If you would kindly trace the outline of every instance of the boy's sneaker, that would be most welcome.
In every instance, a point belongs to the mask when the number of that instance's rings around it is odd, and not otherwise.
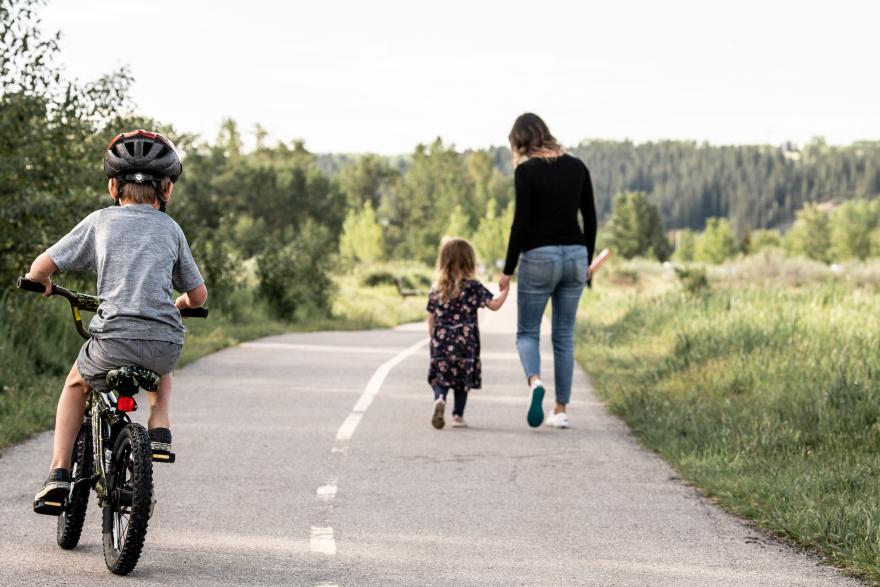
[[[173,463],[175,460],[175,455],[172,450],[172,435],[170,430],[166,428],[155,428],[148,431],[151,443],[152,459],[155,462]]]
[[[538,427],[543,423],[544,415],[542,404],[544,398],[545,392],[544,386],[540,379],[536,379],[531,386],[531,392],[530,405],[527,417],[528,424],[532,427]]]
[[[569,420],[567,414],[563,412],[553,414],[547,419],[546,424],[554,428],[565,429],[569,428]]]
[[[53,470],[40,490],[35,494],[33,508],[35,513],[58,516],[62,513],[65,503],[70,493],[71,483],[70,473],[64,469],[59,468]]]
[[[462,416],[454,415],[451,427],[456,428],[465,428],[469,426]]]
[[[439,397],[435,402],[433,411],[432,420],[432,425],[437,429],[442,429],[445,425],[444,413],[445,411],[445,400]]]

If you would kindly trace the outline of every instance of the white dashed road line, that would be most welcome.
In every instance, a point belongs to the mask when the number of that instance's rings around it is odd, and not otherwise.
[[[333,529],[332,527],[326,527],[312,526],[310,536],[310,548],[311,552],[325,555],[334,556],[336,553],[336,546]]]
[[[337,433],[331,452],[347,454],[349,443],[363,416],[370,406],[378,393],[383,382],[394,367],[426,345],[430,339],[424,338],[415,344],[403,350],[381,365],[373,374],[351,412],[340,427]]]
[[[332,453],[347,454],[351,439],[366,412],[369,408],[391,370],[397,365],[426,345],[429,339],[425,338],[407,348],[396,352],[395,356],[378,367],[371,377],[355,405],[338,430],[331,451]],[[310,552],[328,556],[336,556],[336,544],[333,526],[312,526],[310,533]],[[318,345],[304,345],[261,343],[245,343],[265,348],[276,348],[346,352],[383,352],[383,349],[371,349],[363,347],[322,347]],[[333,508],[332,503],[339,491],[335,480],[319,487],[316,492],[317,498],[327,505],[326,518],[329,518]]]

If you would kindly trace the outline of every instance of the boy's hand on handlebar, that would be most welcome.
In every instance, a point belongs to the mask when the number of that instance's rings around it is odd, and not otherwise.
[[[175,304],[176,308],[181,309],[189,308],[188,299],[186,294],[182,294],[176,299]]]
[[[25,279],[32,281],[37,282],[43,285],[45,289],[41,296],[45,297],[50,297],[52,293],[53,285],[50,276],[41,276],[35,275],[29,272],[25,275]]]

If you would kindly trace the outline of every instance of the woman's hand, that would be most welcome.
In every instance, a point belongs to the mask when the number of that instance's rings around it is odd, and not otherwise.
[[[510,278],[511,276],[504,274],[502,274],[498,282],[500,290],[503,292],[509,289]]]

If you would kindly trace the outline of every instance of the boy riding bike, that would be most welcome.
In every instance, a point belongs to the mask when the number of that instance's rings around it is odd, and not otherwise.
[[[71,456],[91,388],[107,389],[106,374],[121,365],[135,365],[154,371],[161,376],[158,392],[149,394],[150,414],[148,425],[152,448],[172,454],[169,412],[173,370],[182,349],[185,331],[178,309],[200,307],[206,301],[207,291],[184,234],[176,222],[163,212],[183,168],[173,143],[158,133],[137,130],[115,136],[104,153],[104,168],[114,206],[95,211],[34,261],[26,278],[44,284],[47,297],[52,291],[51,275],[56,271],[96,271],[100,305],[88,328],[92,338],[85,342],[66,380],[58,404],[50,475],[34,498],[34,512],[57,515],[59,511],[39,505],[48,502],[64,503],[70,491]],[[172,289],[183,292],[175,301]]]

